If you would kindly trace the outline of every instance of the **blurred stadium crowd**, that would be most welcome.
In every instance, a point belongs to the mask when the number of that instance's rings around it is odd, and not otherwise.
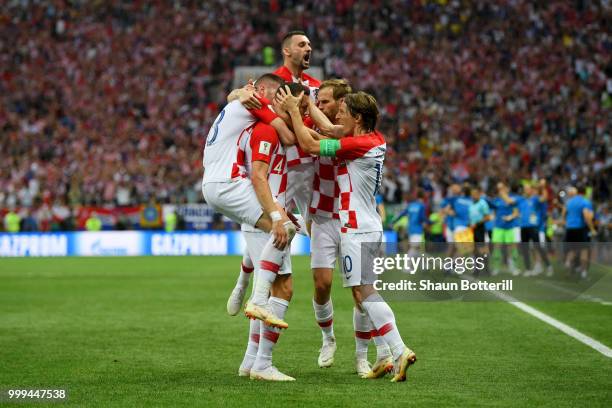
[[[48,1],[6,0],[0,7],[0,209],[16,207],[48,212],[58,208],[64,216],[80,205],[109,205],[126,206],[148,202],[201,203],[202,147],[208,129],[224,102],[233,78],[233,67],[240,65],[269,65],[271,70],[281,63],[279,44],[284,33],[297,27],[307,32],[314,50],[312,65],[323,66],[327,78],[342,77],[377,96],[382,114],[380,126],[389,144],[383,188],[386,203],[397,203],[418,186],[428,192],[434,205],[440,202],[451,182],[473,181],[488,191],[499,178],[508,182],[545,178],[555,194],[571,184],[589,185],[594,203],[605,206],[610,197],[610,141],[612,118],[611,6],[608,1],[441,0],[356,2],[352,0],[270,1]]]

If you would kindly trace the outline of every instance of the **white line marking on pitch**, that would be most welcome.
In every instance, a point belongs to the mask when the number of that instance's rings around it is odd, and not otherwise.
[[[523,311],[537,318],[561,331],[571,337],[572,337],[599,352],[608,358],[612,358],[612,349],[592,338],[540,311],[524,303],[517,300],[511,296],[501,292],[493,290],[491,293],[503,300]],[[467,275],[463,278],[473,281],[475,280]]]
[[[599,303],[603,305],[608,306],[612,305],[612,302],[609,302],[597,297],[586,294],[582,294],[578,292],[558,285],[551,282],[543,281],[538,279],[537,283],[544,286],[547,286],[553,289],[573,295],[580,299],[592,302]]]

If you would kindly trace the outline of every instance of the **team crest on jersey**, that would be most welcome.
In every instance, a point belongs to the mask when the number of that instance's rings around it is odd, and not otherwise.
[[[259,153],[261,154],[270,155],[271,143],[265,141],[261,141],[259,147]]]

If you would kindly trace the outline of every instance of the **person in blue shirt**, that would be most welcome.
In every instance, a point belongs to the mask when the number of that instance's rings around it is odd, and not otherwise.
[[[489,201],[495,212],[495,219],[492,237],[493,242],[497,247],[501,246],[502,260],[503,264],[508,266],[511,272],[515,275],[519,273],[509,255],[509,249],[513,251],[516,240],[516,233],[515,226],[516,220],[519,216],[517,204],[517,196],[511,193],[509,188],[503,181],[496,184],[498,196]]]
[[[454,234],[466,230],[470,225],[470,207],[472,206],[473,202],[470,196],[469,188],[462,189],[459,185],[455,184],[451,186],[452,196],[449,203],[449,210],[454,219]]]
[[[492,218],[490,206],[485,198],[481,189],[476,185],[471,187],[470,194],[472,201],[472,203],[469,209],[470,226],[472,229],[474,237],[474,255],[477,257],[485,255],[488,251],[488,247],[484,244],[486,232],[485,225]],[[489,257],[484,257],[485,263],[484,270],[479,271],[475,269],[473,275],[478,276],[480,272],[489,273],[488,266],[488,261]]]
[[[417,245],[411,245],[411,249],[418,249],[423,240],[423,234],[427,221],[424,200],[423,202],[424,194],[422,190],[418,189],[412,200],[408,202],[404,210],[397,215],[392,222],[393,223],[397,222],[401,217],[408,216],[408,228],[409,242]]]
[[[566,265],[573,266],[576,258],[576,253],[579,253],[580,266],[576,271],[583,279],[587,277],[589,261],[589,248],[588,243],[590,239],[589,233],[594,236],[596,232],[593,221],[594,216],[593,205],[584,195],[586,189],[582,186],[578,188],[571,186],[568,190],[568,198],[562,212],[562,219],[565,224],[566,232],[565,241],[570,244],[567,254],[567,260]]]
[[[520,250],[523,259],[525,270],[525,276],[537,275],[542,272],[542,264],[538,263],[539,266],[532,270],[532,266],[530,254],[530,242],[537,243],[536,248],[542,260],[550,272],[551,266],[544,248],[540,244],[538,229],[540,224],[541,206],[546,203],[547,198],[545,188],[540,195],[536,187],[527,184],[523,188],[524,195],[518,198],[518,207],[520,215],[519,220],[519,225],[521,229],[521,243]]]
[[[481,190],[478,186],[473,186],[471,189],[470,194],[472,202],[469,208],[469,217],[470,225],[473,230],[474,236],[474,242],[479,243],[484,243],[486,234],[485,225],[490,219],[492,219],[490,207]]]
[[[469,209],[473,202],[469,196],[469,187],[462,188],[459,184],[452,184],[448,190],[449,194],[444,203],[444,211],[447,215],[447,225],[449,238],[447,240],[450,242],[448,256],[452,257],[456,254],[458,250],[465,249],[459,247],[462,243],[467,242],[469,239],[464,238],[464,234],[459,234],[469,228],[470,224]],[[451,273],[450,269],[447,273]]]

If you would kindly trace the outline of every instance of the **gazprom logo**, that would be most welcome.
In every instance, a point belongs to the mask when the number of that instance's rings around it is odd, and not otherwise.
[[[44,256],[64,256],[68,255],[68,237],[64,234],[0,234],[0,257]]]
[[[223,255],[228,254],[228,234],[216,234],[184,233],[172,234],[154,233],[151,238],[151,255]]]

